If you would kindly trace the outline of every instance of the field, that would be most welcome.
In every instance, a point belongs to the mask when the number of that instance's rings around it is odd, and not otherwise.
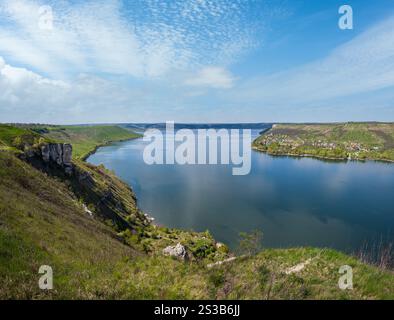
[[[94,125],[96,126],[60,126],[48,127],[37,129],[44,137],[54,140],[73,144],[73,153],[75,158],[80,159],[84,159],[99,146],[105,145],[115,141],[120,141],[132,139],[139,137],[140,135],[126,129],[116,126]]]
[[[31,145],[38,144],[41,138],[43,139],[40,135],[26,128],[22,128],[8,125],[0,125],[0,150],[6,150],[15,152],[19,152],[24,149],[25,144]]]
[[[130,130],[114,125],[75,126],[31,125],[16,125],[16,126],[0,124],[0,149],[6,150],[22,150],[26,144],[30,146],[44,142],[56,142],[71,143],[73,147],[73,157],[76,159],[85,159],[100,146],[108,144],[115,141],[120,141],[133,139],[141,136]]]
[[[394,123],[342,123],[340,124],[278,124],[273,126],[273,128],[263,134],[253,142],[254,149],[266,152],[270,154],[277,155],[310,156],[321,158],[336,159],[373,160],[390,161],[394,161]]]

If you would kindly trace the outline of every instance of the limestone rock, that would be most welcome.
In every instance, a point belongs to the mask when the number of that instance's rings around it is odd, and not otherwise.
[[[185,247],[179,243],[175,246],[169,246],[164,249],[163,250],[163,254],[166,255],[171,256],[184,260],[187,258],[187,252]]]
[[[225,246],[223,243],[217,242],[215,245],[217,249],[219,249]]]
[[[50,160],[50,153],[49,144],[46,144],[41,147],[41,152],[42,158],[44,161],[45,162],[49,162]]]
[[[71,165],[72,159],[72,145],[70,144],[63,144],[63,164],[66,165]]]
[[[72,148],[71,144],[49,143],[41,146],[41,157],[45,163],[51,163],[56,164],[64,168],[66,173],[67,174],[71,175],[73,171],[72,158]]]

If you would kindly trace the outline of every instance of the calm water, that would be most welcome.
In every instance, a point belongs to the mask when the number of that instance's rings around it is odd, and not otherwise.
[[[355,251],[366,243],[376,243],[382,238],[394,242],[394,164],[371,162],[327,162],[306,158],[273,157],[257,152],[252,152],[252,172],[246,176],[232,176],[230,166],[216,165],[212,166],[148,165],[144,163],[142,155],[145,144],[141,138],[101,148],[87,160],[94,164],[103,164],[132,186],[138,198],[140,208],[156,218],[156,222],[165,226],[202,231],[209,229],[215,238],[235,248],[239,232],[259,229],[264,232],[264,247],[314,246],[331,247],[347,251]],[[259,131],[253,131],[255,137]]]

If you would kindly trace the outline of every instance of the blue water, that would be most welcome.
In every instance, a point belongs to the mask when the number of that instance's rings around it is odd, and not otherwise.
[[[217,240],[225,242],[234,248],[238,241],[238,233],[258,229],[263,232],[263,246],[268,247],[282,247],[307,246],[330,247],[350,252],[360,249],[363,245],[375,243],[382,240],[394,242],[394,164],[374,162],[330,162],[307,158],[275,157],[252,151],[252,165],[250,174],[245,176],[232,176],[231,166],[219,165],[206,166],[202,165],[156,165],[150,166],[144,163],[142,153],[147,143],[140,139],[122,142],[101,148],[87,160],[92,164],[102,164],[112,170],[133,188],[137,196],[139,207],[154,217],[157,223],[165,226],[202,231],[209,230]],[[258,131],[254,130],[252,134],[257,135]]]

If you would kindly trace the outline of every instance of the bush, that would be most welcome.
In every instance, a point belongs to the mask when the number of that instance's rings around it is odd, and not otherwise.
[[[240,253],[243,254],[250,256],[254,255],[261,251],[263,234],[260,230],[255,230],[250,233],[245,233],[243,232],[238,235],[240,235],[239,248]]]
[[[261,286],[263,289],[266,285],[270,277],[271,273],[269,269],[264,265],[262,265],[258,267],[258,278]]]
[[[225,274],[223,270],[221,269],[212,269],[209,275],[208,279],[211,284],[216,288],[217,288],[223,285],[225,281]]]
[[[194,256],[198,258],[205,258],[215,251],[215,248],[212,240],[208,239],[197,239],[199,240],[189,242],[188,246],[193,255]]]
[[[230,252],[229,248],[225,244],[221,244],[221,245],[217,250],[222,253],[227,254]]]

